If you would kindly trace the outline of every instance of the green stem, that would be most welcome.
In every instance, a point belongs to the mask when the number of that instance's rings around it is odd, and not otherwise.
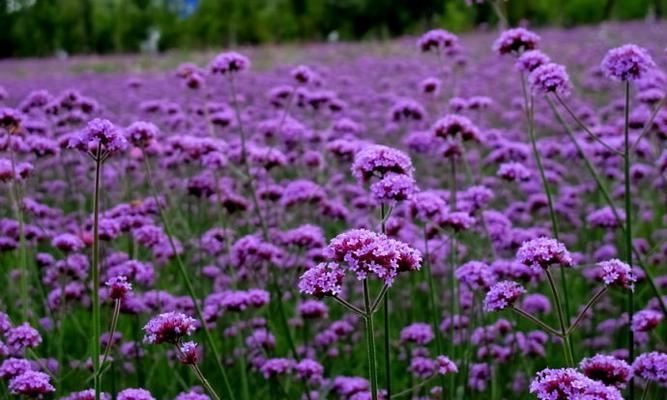
[[[581,321],[587,312],[599,299],[607,290],[607,286],[605,286],[597,292],[589,301],[584,308],[579,314],[575,320],[570,326],[567,330],[566,334],[570,335]]]
[[[562,333],[556,330],[545,323],[524,310],[520,308],[516,307],[511,307],[511,309],[519,315],[527,319],[540,327],[551,334],[555,336],[562,337]]]
[[[92,359],[94,375],[94,379],[95,400],[100,400],[101,392],[100,357],[100,312],[99,289],[99,260],[100,256],[99,243],[99,219],[100,199],[102,172],[103,164],[101,143],[99,143],[96,150],[95,159],[96,164],[95,169],[94,195],[93,202],[93,228],[92,259],[91,277],[92,293]]]
[[[389,299],[389,294],[388,287],[386,284],[383,288],[384,294],[383,298],[384,316],[384,353],[387,398],[391,398],[391,367],[390,340]],[[384,235],[386,232],[385,209],[385,204],[381,202],[381,230]]]
[[[553,278],[551,273],[548,267],[545,271],[552,294],[557,311],[560,326],[561,330],[561,335],[564,343],[563,344],[567,366],[570,367],[574,367],[574,360],[569,342],[561,300]]]
[[[12,138],[18,128],[8,131],[8,140],[7,147],[10,157],[12,176],[10,183],[9,193],[15,218],[19,225],[19,266],[21,270],[21,274],[19,286],[20,290],[21,308],[23,321],[27,321],[29,317],[30,306],[29,289],[29,276],[25,235],[25,228],[20,196],[18,188],[18,177],[16,171],[16,163],[15,154],[13,149]]]
[[[365,311],[366,315],[365,320],[367,347],[367,355],[369,371],[369,378],[371,386],[371,394],[372,400],[378,400],[378,385],[377,376],[376,355],[374,331],[373,315],[371,311],[370,296],[369,291],[368,278],[363,280],[363,291]]]
[[[109,335],[109,339],[105,348],[100,365],[100,371],[97,373],[101,373],[105,363],[107,361],[113,341],[113,336],[116,330],[119,315],[121,306],[121,299],[116,299],[115,302],[112,317]]]
[[[626,220],[625,238],[626,252],[626,263],[631,266],[633,265],[632,260],[632,250],[633,246],[632,239],[632,198],[630,168],[631,164],[630,153],[629,124],[630,92],[630,83],[626,80],[625,85],[624,129],[624,193]],[[634,334],[630,322],[628,325],[628,350],[629,358],[628,360],[630,364],[634,361]],[[627,303],[628,320],[632,322],[634,311],[634,290],[628,290]],[[635,395],[634,378],[629,381],[629,399],[633,400]]]
[[[533,155],[540,174],[541,179],[547,199],[549,213],[552,225],[552,231],[555,239],[559,241],[559,227],[550,186],[545,174],[537,144],[535,132],[534,109],[534,101],[527,91],[525,80],[525,75],[521,72],[522,91],[524,96],[525,110],[528,121],[528,128]],[[564,268],[560,267],[561,286],[564,294],[564,302],[565,316],[569,322],[571,317],[570,312],[568,288]],[[568,348],[567,353],[571,355],[573,350],[567,337],[564,337],[565,344]],[[561,326],[563,333],[565,333],[565,323],[562,321]],[[561,307],[560,311],[563,311]]]
[[[197,316],[201,322],[207,343],[213,353],[229,399],[234,400],[235,397],[225,369],[222,363],[219,351],[214,341],[207,323],[205,319],[195,291],[184,264],[177,250],[169,223],[163,210],[154,184],[149,159],[144,155],[144,161],[148,183],[155,202],[159,217],[164,227],[171,249],[174,254],[181,278],[185,284],[188,293],[194,305]]]
[[[581,147],[572,130],[568,124],[564,120],[550,98],[546,97],[549,104],[557,119],[564,128],[575,146],[587,169],[596,182],[598,188],[604,199],[611,209],[615,217],[618,222],[624,236],[625,236],[625,221],[621,218],[608,190],[600,177],[595,170],[591,161]],[[667,314],[667,305],[664,301],[652,274],[648,269],[646,265],[642,260],[639,252],[633,244],[632,251],[637,262],[645,273],[648,282],[662,309],[663,313]]]

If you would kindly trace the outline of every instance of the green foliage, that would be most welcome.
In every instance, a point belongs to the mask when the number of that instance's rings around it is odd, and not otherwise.
[[[0,0],[0,57],[21,56],[47,56],[61,50],[70,53],[84,53],[137,52],[154,28],[160,32],[159,49],[218,47],[234,45],[299,41],[325,40],[334,31],[341,40],[381,39],[408,34],[417,34],[432,27],[442,27],[459,33],[482,23],[496,24],[498,18],[488,3],[467,6],[464,0],[200,0],[197,9],[189,15],[183,13],[186,0]],[[652,14],[660,16],[667,10],[667,0],[508,0],[505,4],[511,25],[525,18],[537,25],[573,25],[599,22],[606,19],[637,19]]]

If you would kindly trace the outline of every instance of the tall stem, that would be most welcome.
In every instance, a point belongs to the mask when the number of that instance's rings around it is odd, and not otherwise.
[[[104,351],[100,365],[100,373],[102,372],[104,365],[108,358],[113,341],[113,337],[117,327],[117,324],[121,306],[121,299],[115,300],[110,329],[108,341]]]
[[[546,97],[547,100],[559,123],[563,126],[572,142],[575,146],[579,155],[584,162],[587,169],[596,182],[598,188],[604,199],[611,209],[614,216],[618,222],[624,236],[626,228],[624,219],[622,220],[608,190],[588,157],[581,147],[571,128],[564,120],[550,98]],[[636,261],[646,274],[646,278],[657,299],[659,304],[662,309],[663,313],[667,314],[667,306],[653,277],[651,272],[641,258],[641,256],[633,243],[632,252]]]
[[[214,341],[207,323],[205,319],[195,291],[184,264],[177,250],[171,228],[162,207],[153,180],[149,159],[144,155],[144,162],[148,184],[153,196],[155,202],[159,217],[162,223],[179,270],[182,279],[185,284],[188,293],[193,303],[198,318],[201,322],[207,343],[213,353],[217,366],[222,377],[225,388],[229,399],[234,400],[235,397],[225,369],[222,363],[219,351]]]
[[[100,400],[101,392],[100,355],[100,313],[99,290],[99,258],[100,254],[99,247],[99,217],[102,168],[103,168],[101,143],[99,143],[96,150],[95,159],[95,175],[93,205],[93,231],[91,280],[92,290],[92,357],[94,376],[94,380],[95,400]]]
[[[27,248],[25,234],[25,223],[23,213],[21,206],[21,196],[18,187],[18,177],[16,171],[16,161],[12,141],[13,135],[18,128],[13,128],[8,133],[8,150],[10,157],[12,172],[12,178],[10,182],[10,188],[9,192],[14,216],[19,225],[19,266],[21,270],[20,283],[20,293],[22,317],[24,321],[28,319],[30,309],[29,304],[30,300],[29,295],[29,274],[27,256]]]
[[[629,81],[625,81],[625,98],[624,121],[624,180],[625,186],[624,193],[626,220],[625,238],[626,252],[626,263],[632,267],[632,200],[631,185],[630,166],[631,162],[630,155],[629,126],[630,90],[630,85]],[[629,322],[628,327],[628,347],[629,363],[634,362],[634,335]],[[627,301],[627,309],[629,321],[632,321],[634,310],[634,290],[628,290]],[[635,393],[634,380],[629,381],[629,396],[630,400],[634,399]]]
[[[551,273],[548,267],[545,271],[552,294],[556,307],[560,325],[561,331],[561,335],[563,339],[563,344],[565,355],[566,360],[568,367],[574,366],[574,361],[569,341],[566,325],[565,319],[559,294],[554,281]]]
[[[363,280],[363,291],[365,311],[366,314],[365,319],[367,346],[367,355],[369,370],[369,378],[371,385],[371,394],[372,400],[378,400],[378,391],[377,374],[375,342],[374,331],[373,314],[371,310],[370,297],[369,291],[368,278]]]
[[[533,155],[537,166],[540,173],[540,177],[542,182],[547,200],[553,235],[556,240],[559,240],[559,230],[557,217],[555,211],[551,189],[544,170],[536,141],[534,115],[534,99],[529,95],[526,87],[525,76],[521,73],[522,92],[524,97],[525,111],[528,122],[528,129]],[[568,321],[570,320],[570,313],[568,288],[564,268],[560,267],[561,286],[563,291],[564,297],[565,315]],[[565,338],[565,345],[569,347],[568,353],[572,355],[572,349],[568,340]],[[561,327],[566,326],[562,322]]]
[[[387,398],[391,398],[391,371],[390,338],[389,303],[389,291],[388,288],[383,298],[384,316],[384,354],[386,381]],[[381,230],[384,235],[386,233],[385,216],[386,211],[384,201],[381,205]]]

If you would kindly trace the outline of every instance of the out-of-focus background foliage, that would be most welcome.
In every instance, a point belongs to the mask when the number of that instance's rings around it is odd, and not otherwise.
[[[485,24],[496,24],[495,16],[489,2],[468,6],[464,0],[0,0],[0,58],[13,57],[61,55],[79,53],[110,53],[164,50],[174,48],[205,48],[244,44],[331,40],[383,39],[400,35],[421,33],[424,29],[440,26],[458,32]],[[663,17],[667,9],[667,0],[509,0],[504,4],[511,25],[519,23],[519,18],[528,18],[533,25],[569,26],[613,19],[621,20]]]

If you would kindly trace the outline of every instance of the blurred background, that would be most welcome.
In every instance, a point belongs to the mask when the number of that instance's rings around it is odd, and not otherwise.
[[[175,48],[182,49],[218,48],[242,44],[384,39],[409,34],[418,34],[429,28],[444,27],[457,33],[481,26],[491,26],[497,23],[493,10],[487,1],[470,7],[465,0],[0,0],[0,57],[65,56],[70,54],[156,52]],[[667,9],[667,0],[510,0],[504,4],[511,26],[527,18],[533,26],[572,26],[610,20],[654,19],[663,17]]]

